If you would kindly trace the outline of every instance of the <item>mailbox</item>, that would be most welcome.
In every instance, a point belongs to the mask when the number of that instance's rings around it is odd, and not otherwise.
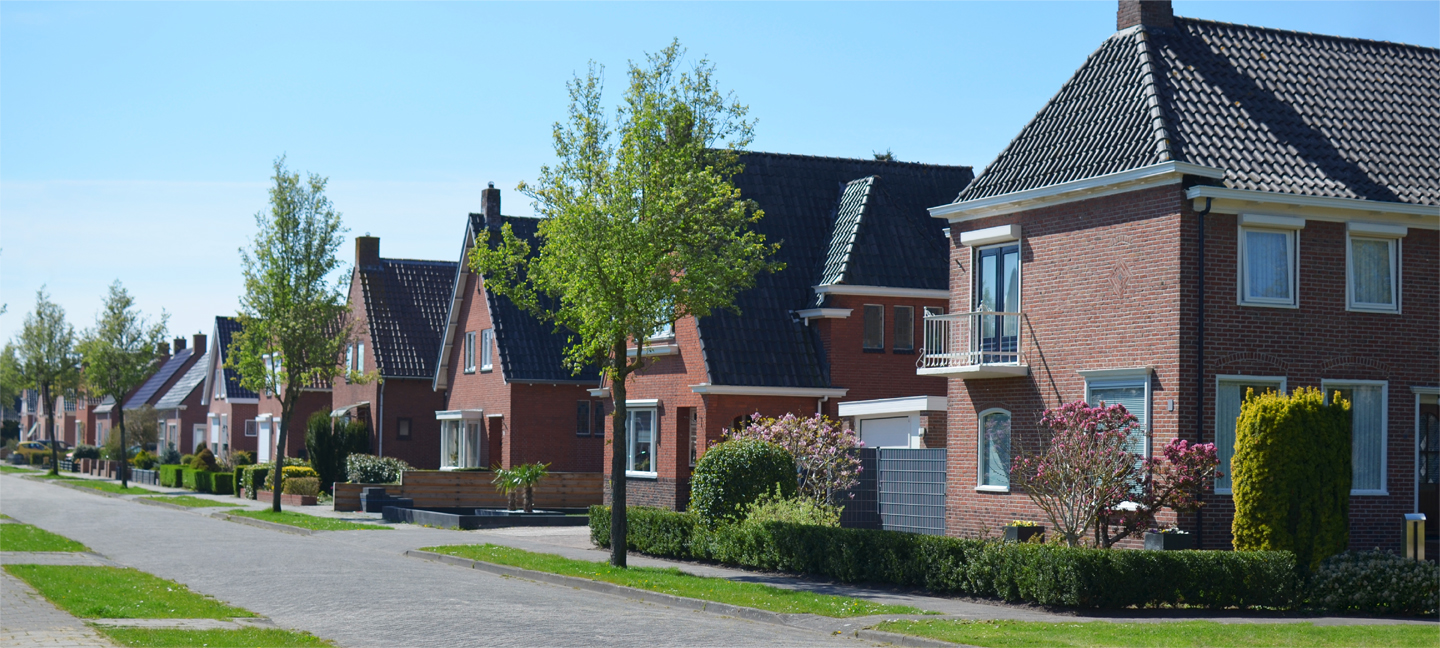
[[[1405,552],[1406,558],[1421,561],[1425,561],[1425,554],[1426,534],[1425,529],[1426,515],[1422,513],[1405,514],[1405,530],[1404,534],[1405,540]]]

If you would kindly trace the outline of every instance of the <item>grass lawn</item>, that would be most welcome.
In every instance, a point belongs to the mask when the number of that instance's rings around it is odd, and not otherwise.
[[[14,523],[0,524],[0,551],[35,552],[74,552],[89,551],[85,545],[30,525]]]
[[[118,628],[96,626],[95,630],[106,635],[120,646],[151,647],[159,648],[205,646],[216,648],[249,648],[260,646],[280,648],[322,646],[334,646],[329,642],[308,633],[277,629],[251,628],[232,630],[197,630]]]
[[[885,605],[854,598],[783,589],[761,584],[734,582],[725,579],[695,576],[673,568],[634,567],[619,569],[604,563],[568,559],[552,554],[537,553],[489,544],[429,547],[423,550],[509,566],[601,581],[634,588],[782,613],[806,613],[832,617],[847,617],[883,614],[922,614],[922,610],[907,606]]]
[[[145,499],[193,508],[216,507],[222,507],[231,508],[239,506],[233,503],[225,503],[203,498],[186,495],[178,496],[165,496],[149,497]]]
[[[0,464],[0,473],[33,473],[34,470],[11,465]]]
[[[1164,646],[1174,648],[1223,646],[1236,648],[1263,647],[1341,647],[1356,646],[1379,647],[1433,647],[1440,643],[1440,632],[1433,624],[1387,625],[1318,626],[1308,623],[1248,623],[1226,624],[1204,621],[1137,623],[1115,623],[1102,621],[1053,623],[1042,622],[941,620],[899,621],[882,622],[874,629],[990,648],[1049,647],[1097,647],[1118,648]]]
[[[230,514],[260,520],[320,531],[369,530],[389,530],[389,527],[373,524],[356,523],[332,518],[315,516],[289,511],[283,511],[279,513],[267,509],[258,511],[252,510],[235,511]]]
[[[135,569],[97,566],[5,565],[5,570],[28,583],[55,605],[80,618],[216,618],[251,617],[256,615],[246,610],[226,605],[210,597],[195,593],[183,585]]]
[[[133,486],[122,488],[119,482],[91,480],[63,476],[54,476],[46,474],[38,478],[63,481],[69,484],[115,494],[157,494],[157,491]]]

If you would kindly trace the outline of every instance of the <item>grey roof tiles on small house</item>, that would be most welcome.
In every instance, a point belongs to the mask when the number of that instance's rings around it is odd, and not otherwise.
[[[242,330],[242,324],[238,318],[223,316],[216,316],[216,336],[220,353],[214,360],[217,365],[222,366],[227,356],[235,334]],[[222,370],[225,378],[225,394],[228,399],[258,399],[256,392],[243,388],[240,383],[240,377],[238,371],[232,368],[227,367]]]
[[[139,408],[156,400],[159,390],[186,365],[196,352],[193,348],[185,348],[167,359],[151,377],[144,382],[140,388],[125,401],[123,409],[127,410]]]
[[[178,408],[190,394],[197,388],[203,386],[209,367],[210,354],[207,352],[187,370],[155,404],[157,411]]]
[[[1401,44],[1328,36],[1176,17],[1173,28],[1135,27],[1114,33],[1086,62],[957,201],[986,198],[1173,161],[1225,169],[1225,188],[1423,205],[1440,203],[1440,50]]]
[[[444,331],[456,268],[456,262],[380,258],[378,263],[357,268],[371,340],[379,374],[388,378],[433,378]]]

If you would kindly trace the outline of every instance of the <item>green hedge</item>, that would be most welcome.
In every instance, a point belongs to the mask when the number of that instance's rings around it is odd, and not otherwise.
[[[234,489],[235,477],[234,473],[224,472],[212,473],[212,492],[216,494],[228,495],[234,493]]]
[[[178,464],[173,465],[162,465],[158,467],[159,475],[159,484],[162,486],[179,488],[183,486],[182,476],[181,472],[185,467]]]
[[[257,499],[257,486],[264,484],[267,479],[271,465],[267,463],[247,466],[240,468],[242,477],[239,485],[244,487],[245,492],[245,496],[250,499]]]
[[[627,508],[629,550],[652,555],[703,560],[831,578],[842,582],[889,584],[922,588],[940,594],[999,598],[1007,601],[1089,608],[1114,608],[1183,605],[1210,607],[1291,607],[1297,594],[1297,578],[1293,554],[1286,552],[1144,551],[1073,548],[1056,545],[1020,544],[885,531],[811,526],[774,522],[706,527],[692,514],[634,506]],[[609,546],[609,507],[590,507],[591,539],[601,546]]]
[[[214,493],[213,476],[220,473],[215,473],[203,470],[197,470],[187,467],[182,469],[184,487],[188,489],[204,493]]]

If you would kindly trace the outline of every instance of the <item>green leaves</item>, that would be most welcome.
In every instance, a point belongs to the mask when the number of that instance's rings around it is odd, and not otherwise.
[[[84,364],[84,383],[96,395],[109,396],[119,401],[131,390],[142,383],[153,372],[156,348],[165,339],[168,314],[162,312],[158,320],[153,322],[144,316],[120,281],[116,280],[110,285],[108,294],[96,319],[94,327],[86,331],[79,348]],[[196,353],[204,353],[197,348]]]

